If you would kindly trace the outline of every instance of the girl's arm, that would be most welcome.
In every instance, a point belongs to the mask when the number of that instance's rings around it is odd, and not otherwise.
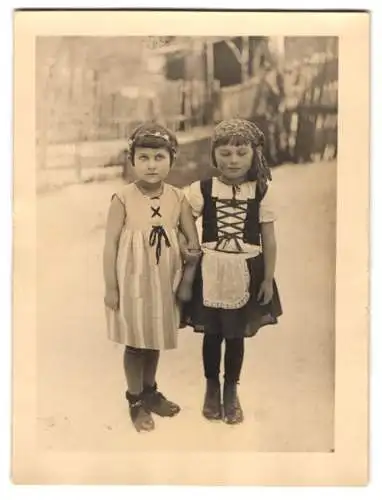
[[[277,252],[277,248],[274,227],[274,222],[269,222],[267,223],[261,223],[261,229],[263,250],[265,266],[264,281],[273,281],[274,277],[276,261]]]
[[[103,256],[103,268],[105,285],[106,291],[118,291],[117,272],[116,265],[119,241],[122,230],[124,225],[125,213],[123,205],[119,199],[115,196],[112,200],[109,210],[107,219],[105,240]]]
[[[185,262],[182,279],[177,290],[177,295],[180,300],[187,303],[192,297],[192,289],[198,262],[200,258],[201,254],[199,239],[194,217],[192,213],[191,207],[185,197],[182,202],[180,218],[180,225],[181,231],[179,234],[179,238],[181,249]]]
[[[187,240],[187,245],[189,250],[199,250],[200,248],[199,239],[194,216],[193,216],[191,207],[186,198],[184,196],[181,207],[180,220],[180,227],[183,234]]]
[[[273,296],[273,282],[275,270],[277,249],[274,227],[274,222],[261,223],[262,242],[264,259],[264,279],[258,294],[258,300],[264,305],[270,302]]]

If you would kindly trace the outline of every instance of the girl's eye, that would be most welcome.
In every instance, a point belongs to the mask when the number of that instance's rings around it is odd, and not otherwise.
[[[239,150],[238,152],[238,156],[246,156],[248,152],[247,150]]]
[[[155,159],[157,160],[155,161],[160,161],[164,160],[165,157],[163,156],[165,155],[159,154],[157,155],[156,155]]]
[[[230,156],[231,153],[228,151],[223,151],[225,150],[221,151],[220,150],[220,155],[226,157]]]
[[[140,155],[139,158],[139,160],[143,161],[147,161],[148,160],[148,156],[146,155]]]

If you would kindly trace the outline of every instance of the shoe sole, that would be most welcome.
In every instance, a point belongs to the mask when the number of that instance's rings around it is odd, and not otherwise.
[[[222,418],[220,417],[210,417],[203,415],[204,419],[208,421],[209,422],[221,422],[222,420]]]
[[[164,414],[158,413],[152,410],[151,409],[151,413],[152,413],[160,417],[165,418],[172,418],[176,416],[180,413],[181,410],[178,410],[177,412],[170,414]]]
[[[244,419],[236,421],[231,421],[225,418],[223,418],[224,423],[226,423],[228,425],[232,426],[242,424],[244,421]]]
[[[155,427],[148,429],[138,429],[138,428],[134,426],[137,432],[138,433],[142,434],[147,433],[149,433],[155,430]]]

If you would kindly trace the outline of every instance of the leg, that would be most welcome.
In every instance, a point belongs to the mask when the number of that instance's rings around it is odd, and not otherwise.
[[[160,352],[157,350],[146,349],[144,355],[143,384],[144,385],[143,389],[145,404],[147,410],[163,417],[171,417],[179,413],[180,407],[176,404],[166,399],[157,389],[156,376]]]
[[[221,393],[219,376],[220,370],[222,334],[205,334],[203,341],[203,358],[204,372],[207,384],[204,401],[203,410],[204,417],[210,420],[217,420],[221,419]]]
[[[144,352],[142,349],[138,349],[127,346],[126,345],[124,353],[124,370],[128,389],[129,393],[136,396],[140,395],[143,389],[143,382]]]
[[[241,371],[243,363],[244,353],[244,338],[225,339],[226,346],[224,361],[225,374],[224,378],[227,383],[238,383],[240,379]]]
[[[244,416],[237,393],[237,385],[239,381],[243,362],[244,352],[244,338],[235,338],[233,339],[226,339],[225,364],[225,377],[223,395],[224,419],[226,423],[231,424],[242,423]]]
[[[151,387],[155,385],[156,381],[156,376],[159,359],[160,354],[159,350],[155,350],[147,349],[144,355],[143,379],[143,387]]]
[[[208,379],[219,380],[220,367],[221,359],[221,346],[223,338],[221,334],[205,334],[203,340],[203,363],[205,378]]]
[[[198,262],[197,260],[194,261],[186,262],[184,266],[182,279],[177,290],[177,297],[183,302],[189,302],[192,297],[193,284],[197,268]]]
[[[145,349],[138,349],[127,346],[126,345],[124,353],[124,368],[128,389],[126,392],[126,399],[128,400],[130,408],[130,417],[137,431],[149,431],[154,429],[154,422],[149,414],[143,406],[143,381],[144,357]]]

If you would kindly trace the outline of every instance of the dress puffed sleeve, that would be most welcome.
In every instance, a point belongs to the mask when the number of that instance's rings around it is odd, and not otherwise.
[[[260,223],[268,223],[276,221],[276,212],[274,194],[273,190],[272,183],[268,183],[268,188],[265,195],[260,203],[259,214],[259,219]]]
[[[204,203],[203,197],[200,186],[200,182],[195,182],[190,185],[184,188],[184,192],[185,196],[191,207],[193,214],[195,218],[199,217],[202,214]]]

